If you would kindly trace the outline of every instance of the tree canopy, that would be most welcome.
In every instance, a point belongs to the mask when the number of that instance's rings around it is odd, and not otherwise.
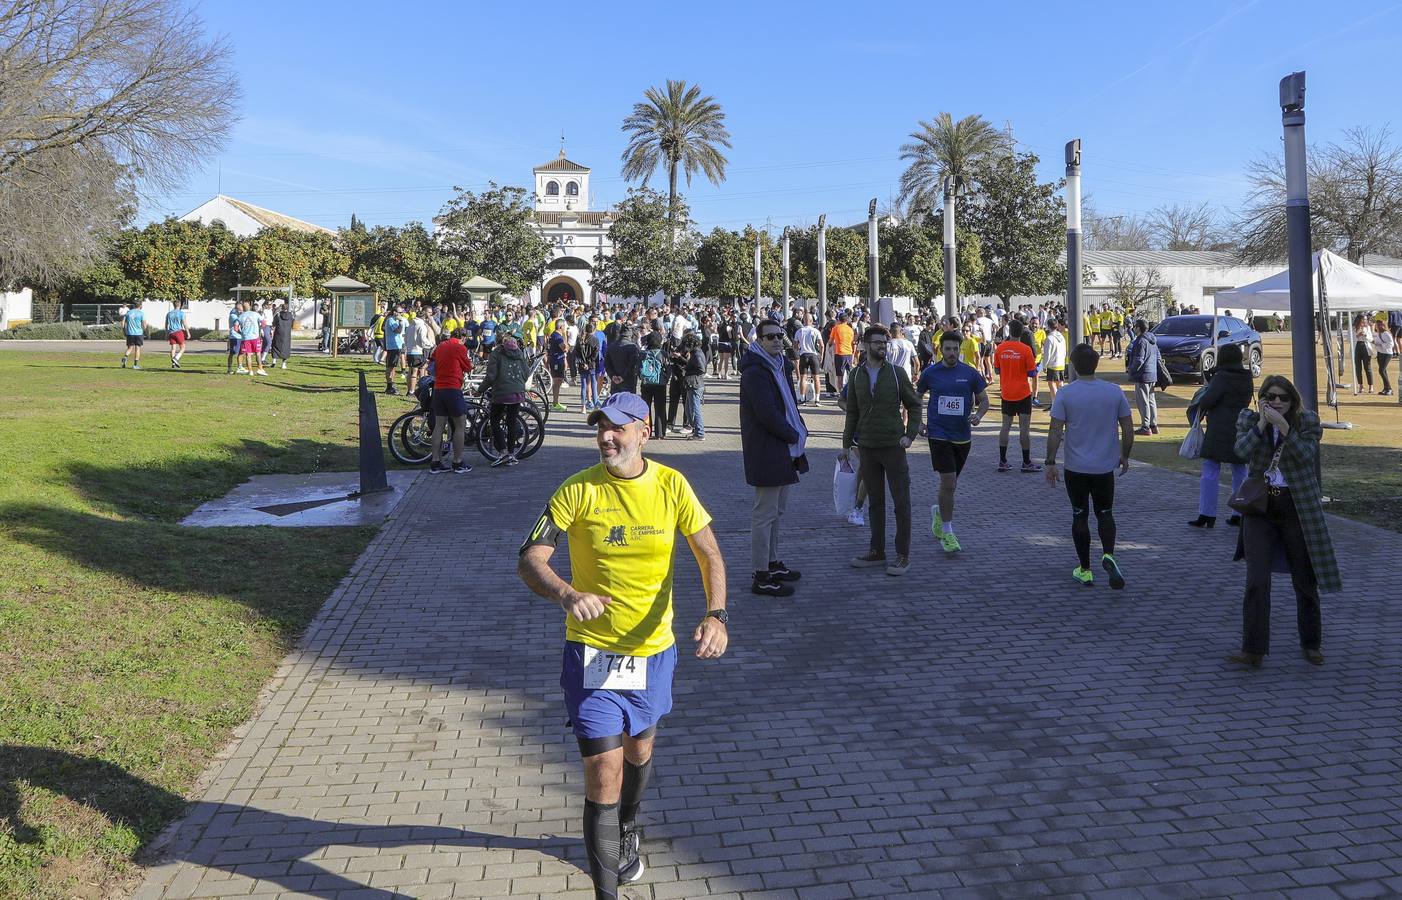
[[[1065,224],[1065,202],[1058,193],[1063,182],[1038,182],[1035,169],[1039,158],[1034,153],[1000,155],[975,166],[973,175],[979,186],[977,196],[957,198],[957,221],[977,237],[985,273],[978,283],[977,293],[998,296],[1005,302],[1012,297],[1054,294],[1066,290],[1065,265],[1059,259],[1064,246]]]
[[[226,45],[204,37],[200,21],[177,0],[22,0],[0,6],[0,241],[0,284],[52,285],[103,258],[113,233],[131,220],[139,190],[174,187],[225,143],[239,93]]]
[[[438,220],[442,250],[450,257],[459,277],[484,276],[503,284],[511,293],[520,294],[540,282],[550,258],[551,246],[535,229],[526,189],[520,187],[500,186],[493,182],[485,192],[477,193],[457,188],[458,194],[443,206]]]
[[[690,292],[696,282],[696,273],[691,264],[696,256],[698,241],[690,227],[689,214],[683,199],[671,205],[657,192],[647,188],[630,188],[626,199],[618,206],[617,216],[607,232],[615,250],[612,256],[599,255],[595,261],[594,287],[598,290],[616,297],[648,298],[660,292],[669,297],[678,297]],[[674,218],[680,225],[675,229],[669,224]]]

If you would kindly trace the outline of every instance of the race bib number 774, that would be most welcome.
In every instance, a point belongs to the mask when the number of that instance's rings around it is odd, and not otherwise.
[[[583,688],[588,689],[629,690],[642,690],[647,688],[647,657],[637,657],[607,652],[585,645],[583,652]]]

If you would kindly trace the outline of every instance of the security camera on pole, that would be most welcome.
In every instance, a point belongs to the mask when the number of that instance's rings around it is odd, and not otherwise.
[[[826,214],[819,215],[817,230],[818,280],[818,294],[819,322],[820,326],[826,322],[827,302],[826,247],[825,235],[826,229],[825,224]]]
[[[1080,166],[1081,160],[1081,139],[1075,139],[1065,144],[1067,224],[1066,251],[1067,279],[1066,309],[1069,344],[1073,348],[1088,339],[1083,332],[1083,319],[1081,311],[1082,279],[1081,253],[1082,243]],[[1074,367],[1068,367],[1068,377],[1075,379]]]
[[[954,218],[954,204],[955,184],[953,175],[946,175],[943,182],[944,199],[943,214],[943,242],[946,316],[955,316],[957,307],[956,274],[957,274]]]
[[[1306,408],[1317,413],[1317,382],[1314,353],[1314,318],[1312,247],[1304,125],[1305,72],[1301,71],[1287,76],[1280,81],[1279,94],[1284,131],[1286,178],[1286,219],[1287,223],[1293,380]]]

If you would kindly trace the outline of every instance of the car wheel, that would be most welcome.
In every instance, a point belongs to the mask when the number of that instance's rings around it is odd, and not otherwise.
[[[1201,355],[1200,359],[1199,378],[1199,383],[1206,383],[1205,372],[1215,366],[1215,353],[1208,351],[1204,351]]]
[[[1251,348],[1249,357],[1250,365],[1250,370],[1253,378],[1259,378],[1262,371],[1262,361],[1263,357],[1261,347],[1258,345]]]

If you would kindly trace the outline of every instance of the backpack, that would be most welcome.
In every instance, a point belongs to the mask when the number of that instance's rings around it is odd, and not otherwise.
[[[644,354],[640,368],[641,380],[643,384],[656,385],[663,383],[664,374],[664,368],[662,360],[662,351],[658,349],[648,349]]]

